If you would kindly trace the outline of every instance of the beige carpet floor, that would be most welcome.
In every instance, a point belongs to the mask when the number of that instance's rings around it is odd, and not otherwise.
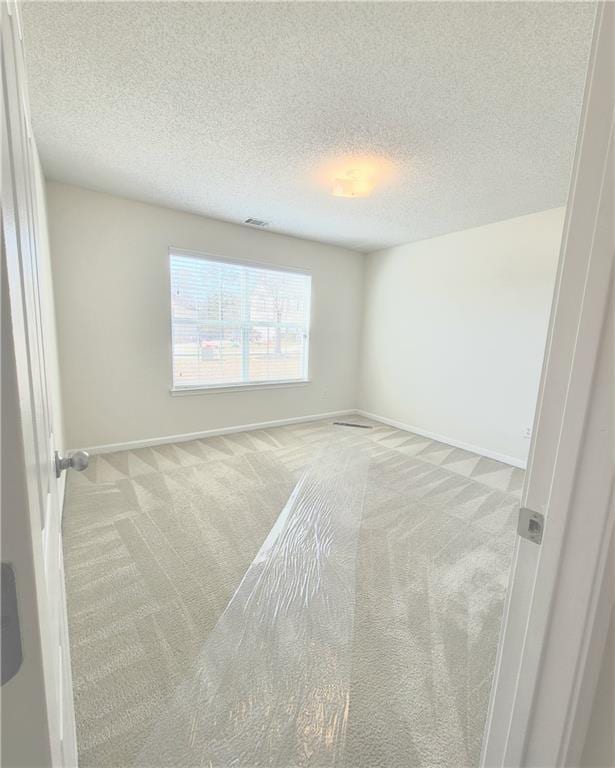
[[[372,427],[366,430],[315,422],[92,457],[88,471],[70,474],[65,506],[64,545],[80,766],[183,765],[384,767],[441,766],[456,768],[477,765],[514,539],[522,470],[364,419],[352,419]]]

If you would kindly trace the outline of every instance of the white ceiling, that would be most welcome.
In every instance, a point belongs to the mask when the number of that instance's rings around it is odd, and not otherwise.
[[[273,230],[366,251],[446,233],[560,205],[565,203],[595,9],[589,3],[326,3],[38,2],[24,4],[24,22],[34,129],[46,173],[50,178],[236,222],[252,217],[269,220]],[[334,198],[318,176],[323,164],[348,155],[371,155],[391,160],[396,173],[367,199]]]

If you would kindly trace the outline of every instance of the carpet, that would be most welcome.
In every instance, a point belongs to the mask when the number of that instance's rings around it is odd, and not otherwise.
[[[64,511],[64,550],[80,766],[188,765],[389,767],[404,766],[474,766],[478,761],[511,558],[523,472],[504,464],[362,418],[351,419],[373,428],[355,429],[326,422],[314,422],[95,456],[84,473],[70,473]]]

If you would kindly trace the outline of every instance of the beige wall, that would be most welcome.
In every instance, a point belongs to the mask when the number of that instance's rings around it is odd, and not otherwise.
[[[564,217],[563,207],[370,254],[366,262],[360,401],[362,409],[487,454],[521,463],[526,460],[530,442],[523,432],[532,426]]]
[[[86,447],[153,438],[356,408],[356,385],[364,257],[355,252],[231,224],[52,182],[47,187],[66,435],[69,447]],[[173,397],[168,393],[171,380],[168,251],[169,245],[233,258],[303,268],[311,271],[313,304],[310,355],[310,384],[294,387]]]

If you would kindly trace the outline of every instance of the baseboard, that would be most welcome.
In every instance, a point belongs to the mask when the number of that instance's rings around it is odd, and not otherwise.
[[[408,425],[398,421],[384,417],[360,409],[355,411],[357,414],[404,431],[410,432],[458,448],[526,470],[527,462],[515,457],[508,456],[482,447],[473,445],[456,440],[447,436],[431,432],[412,425]]]
[[[92,455],[126,450],[130,450],[164,444],[187,441],[247,431],[271,428],[304,422],[316,421],[325,419],[357,414],[381,423],[440,442],[523,469],[526,469],[526,462],[518,458],[506,455],[484,448],[453,439],[445,435],[434,433],[412,425],[407,424],[359,409],[347,409],[339,411],[329,412],[262,422],[160,437],[102,445],[92,446],[85,449]]]
[[[93,446],[84,449],[89,453],[93,455],[140,448],[170,443],[183,442],[228,434],[276,427],[304,422],[316,421],[324,419],[335,418],[351,414],[357,413],[356,409],[345,409],[345,410],[316,414],[228,427],[147,439],[141,440]]]

